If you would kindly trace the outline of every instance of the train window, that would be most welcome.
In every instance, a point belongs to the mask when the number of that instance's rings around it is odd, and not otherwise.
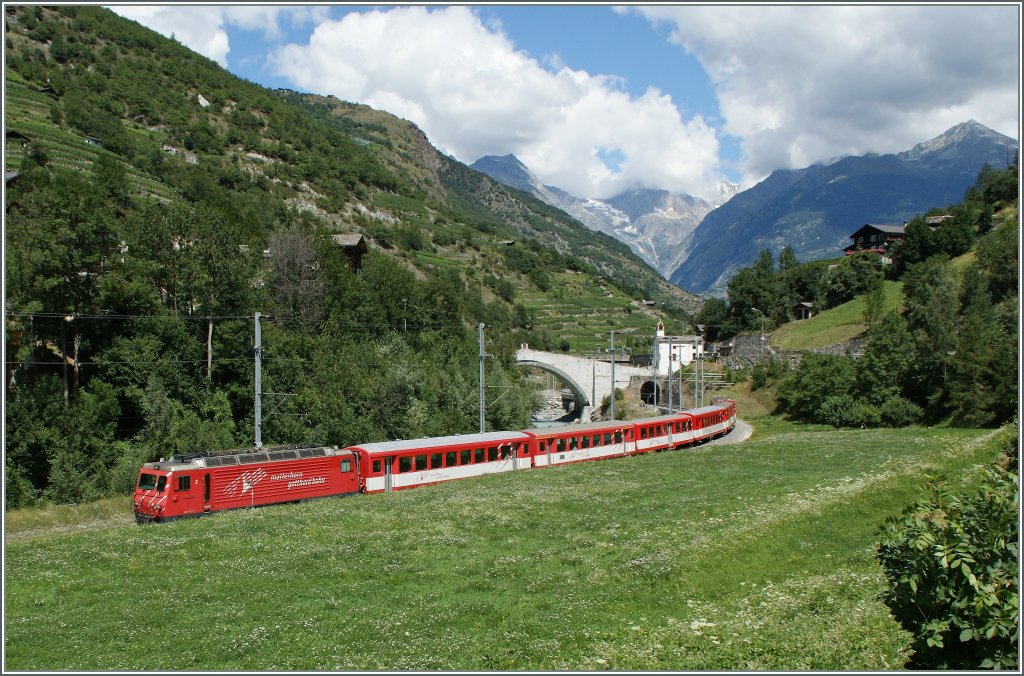
[[[153,490],[156,485],[157,476],[150,473],[142,473],[139,478],[138,487],[141,490]]]
[[[351,471],[351,462],[348,458],[340,461],[340,471],[343,473],[347,473]]]
[[[372,470],[374,474],[380,473],[382,470],[382,465],[380,460],[374,460],[372,464]]]
[[[442,467],[442,453],[436,453],[431,455],[430,461],[430,465],[431,469],[434,469]]]
[[[185,475],[183,476],[178,476],[177,491],[188,491],[190,488],[190,476]]]
[[[565,452],[566,448],[566,440],[563,438],[559,438],[557,441],[557,452],[561,453]]]
[[[427,470],[427,455],[419,455],[415,457],[415,467],[417,471]]]
[[[641,427],[640,430],[640,438],[642,439],[646,439],[647,437],[647,428],[645,427]]]
[[[460,454],[460,464],[463,465],[470,464],[472,460],[472,452],[468,449],[463,449]]]
[[[506,460],[511,456],[512,450],[511,445],[504,445],[500,447],[500,456],[502,460]]]
[[[497,447],[489,447],[487,450],[487,457],[488,461],[496,461],[498,458],[498,451]]]
[[[622,435],[622,431],[618,429],[615,433],[615,443],[622,443],[623,438]]]
[[[612,442],[612,437],[611,433],[605,433],[604,436],[604,445],[610,445]]]
[[[157,493],[163,492],[166,486],[166,482],[167,478],[166,476],[160,476],[157,481],[156,488]]]
[[[412,467],[412,458],[408,456],[403,456],[399,458],[399,473],[403,473],[411,471]]]
[[[578,446],[578,441],[577,437],[573,437],[569,439],[569,449],[572,450],[576,450]]]
[[[485,458],[485,450],[481,448],[479,449],[474,449],[474,463],[480,463],[484,462]]]
[[[448,451],[445,455],[445,466],[452,467],[457,465],[457,452],[453,451]]]
[[[582,437],[581,442],[581,448],[586,449],[590,447],[590,437],[586,435]]]

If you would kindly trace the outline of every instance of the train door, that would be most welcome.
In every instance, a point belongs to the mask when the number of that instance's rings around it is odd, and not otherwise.
[[[211,505],[212,483],[211,476],[208,472],[203,475],[203,511],[207,512],[211,511]]]
[[[179,473],[174,475],[174,481],[173,486],[174,494],[172,500],[178,503],[178,512],[181,514],[188,514],[198,512],[199,494],[199,486],[197,481],[198,477],[190,474]]]

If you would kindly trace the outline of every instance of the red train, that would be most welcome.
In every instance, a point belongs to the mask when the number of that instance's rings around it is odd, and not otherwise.
[[[361,444],[342,449],[335,447],[254,449],[176,456],[169,460],[142,465],[133,501],[137,523],[162,522],[184,517],[196,517],[218,510],[244,508],[325,497],[393,491],[485,474],[653,452],[700,443],[728,433],[735,426],[736,408],[732,399],[715,399],[711,406],[635,421],[610,421],[508,432],[496,432]]]

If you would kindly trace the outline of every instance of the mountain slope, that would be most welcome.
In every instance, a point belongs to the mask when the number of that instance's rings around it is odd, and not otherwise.
[[[488,257],[488,273],[527,290],[532,281],[502,265],[509,252],[495,242],[508,239],[535,240],[565,256],[573,256],[636,301],[648,297],[675,311],[695,310],[700,301],[673,286],[612,238],[592,238],[583,227],[540,201],[532,201],[441,155],[414,124],[362,105],[287,91],[271,91],[236,78],[206,58],[101,8],[8,8],[6,167],[14,172],[33,148],[45,154],[52,167],[60,166],[91,174],[99,157],[120,163],[132,190],[171,201],[211,201],[243,222],[249,244],[263,248],[272,233],[301,214],[332,232],[362,232],[385,255],[395,255],[425,272],[439,264],[409,254],[409,242],[428,245],[467,281]],[[477,257],[461,253],[468,243],[487,249]]]
[[[827,166],[818,165],[798,170],[780,170],[707,215],[694,232],[684,259],[670,277],[673,283],[697,293],[721,293],[734,271],[751,263],[763,248],[777,252],[789,245],[802,261],[838,256],[849,242],[848,235],[866,223],[901,223],[938,205],[958,202],[985,164],[1001,167],[1016,157],[1018,143],[973,121],[957,125],[940,136],[903,153],[880,156],[849,157]]]
[[[543,184],[515,155],[482,157],[472,164],[472,168],[487,174],[499,182],[531,194],[543,201],[564,211],[594,231],[605,233],[629,245],[633,252],[666,277],[678,267],[680,257],[688,246],[691,234],[706,214],[733,195],[737,186],[725,183],[721,188],[718,201],[714,203],[685,194],[674,194],[664,190],[634,189],[605,200],[579,198],[557,187]]]

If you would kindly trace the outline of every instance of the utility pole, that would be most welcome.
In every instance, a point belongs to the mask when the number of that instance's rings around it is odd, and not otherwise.
[[[761,345],[761,350],[763,356],[766,347],[765,342],[765,337],[764,333],[765,327],[765,316],[763,312],[759,309],[755,307],[751,307],[751,309],[757,312],[761,317],[761,333],[760,337]]]
[[[673,346],[671,336],[668,339],[668,363],[666,383],[668,390],[668,412],[670,415],[673,411],[672,382],[673,362]]]
[[[703,407],[704,403],[705,371],[704,360],[700,358],[699,362],[700,366],[700,405]]]
[[[478,326],[479,348],[479,425],[480,433],[485,433],[485,366],[484,362],[486,357],[484,349],[484,324],[479,322]]]
[[[693,366],[694,383],[693,386],[693,408],[698,408],[698,377],[699,355],[695,355]]]
[[[261,341],[261,330],[260,321],[261,313],[256,312],[254,317],[255,325],[255,377],[254,381],[255,393],[255,410],[254,415],[255,425],[255,448],[262,448],[262,392],[261,357],[262,350]]]
[[[610,350],[612,358],[611,367],[611,386],[610,409],[610,420],[615,420],[615,411],[614,407],[615,395],[615,355],[614,336],[615,330],[610,330]]]
[[[683,394],[683,366],[681,362],[679,373],[678,385],[679,393],[679,406],[680,412],[684,410],[685,406]],[[670,378],[671,381],[671,375]]]

